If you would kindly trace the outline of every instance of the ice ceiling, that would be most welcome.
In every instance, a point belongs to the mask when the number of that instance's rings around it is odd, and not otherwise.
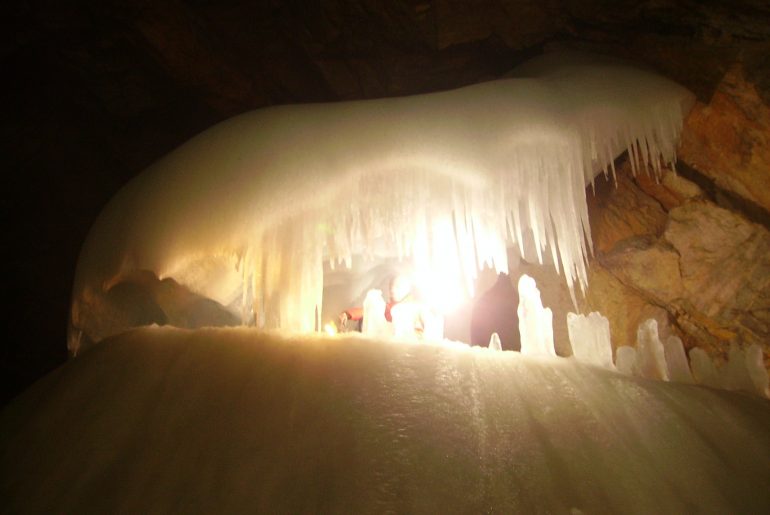
[[[627,149],[633,166],[654,171],[673,161],[683,118],[694,98],[687,90],[663,77],[609,59],[568,53],[544,55],[517,68],[508,78],[433,94],[363,101],[271,107],[240,115],[203,132],[146,170],[123,188],[100,214],[82,249],[74,285],[69,347],[76,354],[96,315],[92,308],[108,287],[133,270],[149,270],[161,277],[171,277],[191,290],[238,312],[243,323],[305,331],[320,329],[324,266],[348,266],[355,260],[409,257],[418,275],[438,277],[447,293],[471,293],[473,279],[482,265],[507,272],[507,248],[516,247],[522,252],[547,253],[570,287],[586,288],[586,261],[591,245],[584,188],[597,174],[611,170],[614,159]]]

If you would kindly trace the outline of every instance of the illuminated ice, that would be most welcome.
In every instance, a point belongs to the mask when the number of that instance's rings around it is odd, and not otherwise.
[[[762,350],[758,345],[754,344],[746,349],[742,349],[736,344],[731,344],[728,361],[721,370],[721,383],[723,388],[730,390],[740,390],[768,397],[768,373],[764,366]]]
[[[0,411],[0,510],[8,514],[173,513],[195,514],[306,513],[437,513],[566,514],[578,511],[587,514],[770,514],[770,401],[747,395],[630,377],[563,359],[537,359],[512,352],[495,352],[463,346],[385,342],[356,335],[321,336],[241,328],[188,331],[169,328],[145,328],[124,333],[54,372]]]
[[[630,346],[619,346],[616,350],[616,361],[615,366],[618,371],[626,375],[638,375],[637,364],[637,352],[635,348]]]
[[[669,380],[663,345],[659,340],[657,322],[655,319],[648,319],[639,325],[637,333],[637,368],[642,376],[652,379]]]
[[[386,303],[382,295],[382,290],[373,289],[368,291],[363,304],[362,333],[372,336],[385,335],[389,333],[388,327],[389,325],[385,317]]]
[[[664,348],[664,352],[669,378],[672,381],[687,383],[694,383],[690,368],[681,339],[677,336],[671,335],[665,341]]]
[[[533,278],[523,273],[518,282],[519,299],[518,316],[521,341],[521,353],[528,355],[556,356],[554,348],[552,314],[551,308],[543,308],[539,290]]]
[[[712,360],[704,350],[699,348],[694,348],[689,351],[689,356],[692,373],[695,380],[700,384],[716,388],[722,388],[722,382],[715,366]]]
[[[613,369],[612,351],[609,320],[597,312],[591,312],[588,316],[569,312],[567,316],[568,334],[574,357],[579,361]]]
[[[495,332],[494,331],[490,337],[490,339],[488,347],[490,350],[498,351],[502,351],[502,346],[501,341],[499,335]]]
[[[545,251],[570,288],[587,285],[586,260],[591,245],[584,186],[599,172],[608,172],[619,153],[628,149],[634,170],[673,163],[683,117],[694,100],[688,91],[663,77],[609,59],[571,55],[538,57],[509,78],[438,93],[363,101],[271,107],[240,115],[205,131],[166,156],[126,185],[100,214],[84,244],[77,267],[70,318],[69,349],[75,354],[83,343],[102,340],[111,330],[96,322],[106,287],[133,270],[150,270],[162,279],[170,276],[190,290],[215,301],[241,316],[244,324],[308,331],[320,329],[324,266],[350,266],[354,259],[411,256],[420,277],[440,274],[449,291],[471,293],[476,270],[486,265],[497,271],[508,271],[506,247],[518,247],[523,255],[529,241],[539,256]]]

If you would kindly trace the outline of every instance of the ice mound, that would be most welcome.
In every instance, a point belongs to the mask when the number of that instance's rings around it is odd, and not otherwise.
[[[441,277],[449,291],[471,293],[476,270],[484,266],[507,272],[507,246],[549,255],[570,286],[585,287],[590,237],[584,187],[601,170],[609,171],[616,156],[628,149],[635,169],[673,163],[683,117],[694,99],[685,89],[655,74],[606,59],[566,55],[541,57],[521,68],[515,77],[433,94],[353,102],[272,107],[237,116],[203,132],[146,170],[123,188],[98,217],[82,249],[74,284],[68,347],[76,354],[99,322],[90,308],[110,285],[131,271],[146,270],[176,282],[232,310],[244,324],[307,331],[320,330],[324,263],[349,266],[355,257],[410,256],[419,275]]]
[[[362,337],[324,337],[273,335],[246,328],[189,331],[169,328],[147,328],[125,333],[89,350],[39,382],[0,413],[0,511],[10,513],[364,513],[375,512],[420,513],[768,513],[770,509],[770,403],[764,399],[696,386],[629,377],[575,361],[460,346],[379,342]]]

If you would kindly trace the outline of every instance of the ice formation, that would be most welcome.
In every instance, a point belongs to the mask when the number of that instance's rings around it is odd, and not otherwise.
[[[691,368],[694,377],[698,383],[715,388],[721,388],[722,383],[716,368],[712,360],[704,350],[699,348],[692,348],[689,353]]]
[[[597,312],[592,312],[587,315],[567,313],[567,323],[569,339],[575,358],[579,361],[596,365],[614,370],[612,355],[609,320]]]
[[[392,332],[385,318],[386,303],[383,297],[381,290],[373,289],[368,291],[365,299],[363,305],[362,333],[373,337],[380,336],[385,336]]]
[[[551,309],[543,307],[539,290],[533,278],[523,273],[518,282],[519,300],[518,315],[521,344],[521,353],[527,355],[556,356],[553,338],[553,319]]]
[[[490,339],[488,346],[489,349],[495,351],[502,351],[502,344],[498,333],[494,332],[491,334]]]
[[[690,383],[694,382],[681,339],[676,336],[672,335],[665,339],[664,348],[664,353],[667,366],[668,376],[671,381]]]
[[[763,362],[761,348],[756,343],[743,350],[736,344],[732,344],[729,351],[728,361],[723,367],[720,381],[723,388],[730,390],[740,390],[768,397],[770,393],[768,389],[768,374]]]
[[[420,276],[441,277],[442,297],[470,293],[475,272],[484,265],[507,272],[506,247],[518,246],[522,253],[530,240],[539,256],[550,251],[552,262],[570,286],[586,287],[586,259],[591,247],[584,188],[598,172],[612,169],[614,158],[627,149],[634,169],[658,170],[662,164],[673,163],[683,117],[694,99],[689,92],[663,77],[604,58],[548,54],[520,67],[513,77],[434,94],[341,103],[270,107],[232,118],[193,138],[127,184],[99,215],[82,249],[74,284],[68,347],[75,354],[84,341],[98,341],[111,333],[93,321],[105,291],[131,270],[150,270],[162,278],[171,277],[194,292],[214,300],[240,314],[243,323],[307,331],[320,330],[324,264],[350,266],[353,260],[409,255]]]
[[[770,403],[763,399],[690,385],[641,380],[562,359],[533,359],[519,353],[446,345],[387,343],[348,333],[332,338],[235,328],[186,331],[170,328],[145,328],[124,333],[55,371],[0,412],[0,512],[7,513],[529,513],[770,513]]]
[[[616,361],[615,365],[618,372],[627,375],[638,375],[637,360],[637,352],[635,348],[630,346],[619,346],[616,351]]]
[[[654,319],[650,319],[643,322],[639,327],[637,331],[637,367],[640,374],[644,377],[652,379],[669,380],[668,371],[663,345],[660,341],[658,333],[657,321]]]

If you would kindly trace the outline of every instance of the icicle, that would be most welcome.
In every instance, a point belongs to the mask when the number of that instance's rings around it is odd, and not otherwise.
[[[357,258],[410,257],[426,268],[446,259],[467,286],[484,263],[499,271],[507,270],[506,240],[514,241],[523,257],[533,250],[523,236],[529,230],[540,263],[547,245],[556,270],[562,270],[574,304],[576,283],[584,293],[588,278],[586,267],[592,247],[585,194],[586,184],[609,167],[615,176],[614,158],[626,149],[635,174],[641,162],[654,169],[675,159],[676,141],[682,129],[682,108],[692,97],[685,89],[650,73],[592,58],[546,55],[522,66],[520,78],[501,80],[435,94],[345,103],[274,107],[241,115],[200,134],[137,177],[111,201],[92,229],[78,263],[73,300],[71,351],[78,350],[77,330],[85,329],[91,340],[99,340],[98,328],[77,327],[76,307],[104,293],[101,286],[133,267],[180,279],[190,289],[230,307],[240,294],[243,321],[250,305],[259,326],[311,330],[316,327],[323,282],[322,262],[350,269]],[[200,266],[223,255],[239,257],[229,277]],[[439,237],[441,251],[434,246],[434,219],[439,216],[455,221],[449,239]],[[222,281],[241,285],[241,291],[220,296]]]

